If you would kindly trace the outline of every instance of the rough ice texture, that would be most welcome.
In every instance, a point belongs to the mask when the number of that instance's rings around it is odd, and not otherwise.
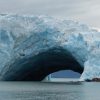
[[[1,79],[2,81],[3,77],[7,72],[12,73],[14,69],[10,72],[9,71],[11,65],[23,59],[27,59],[31,57],[31,56],[35,56],[39,54],[40,53],[53,48],[56,47],[60,47],[70,52],[75,59],[84,69],[80,79],[83,80],[96,78],[100,78],[100,32],[97,31],[89,28],[85,25],[80,23],[69,20],[61,20],[55,19],[51,17],[45,16],[28,16],[22,15],[24,16],[16,15],[0,15],[0,74]]]

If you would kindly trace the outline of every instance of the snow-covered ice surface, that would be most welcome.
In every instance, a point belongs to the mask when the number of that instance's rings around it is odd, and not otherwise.
[[[73,56],[80,64],[80,65],[84,67],[84,71],[82,74],[80,79],[82,80],[95,78],[100,78],[100,32],[94,30],[83,24],[69,20],[61,20],[55,19],[51,17],[47,16],[30,16],[22,15],[24,16],[16,15],[0,15],[0,71],[1,75],[0,77],[4,77],[2,76],[6,69],[7,71],[11,65],[17,61],[21,59],[27,58],[31,56],[31,55],[34,56],[42,52],[55,47],[59,46],[69,51]]]

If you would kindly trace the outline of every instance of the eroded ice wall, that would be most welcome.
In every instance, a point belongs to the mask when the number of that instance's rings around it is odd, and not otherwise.
[[[42,65],[44,64],[45,66],[43,71],[45,72],[52,69],[51,73],[52,71],[53,73],[53,68],[49,67],[46,71],[46,66],[48,67],[47,61],[49,62],[51,61],[51,66],[55,65],[60,66],[62,66],[57,69],[71,69],[73,70],[81,73],[80,69],[84,69],[83,74],[82,72],[81,80],[97,78],[100,78],[100,60],[99,62],[100,54],[100,32],[98,32],[89,28],[85,25],[80,23],[69,20],[60,20],[47,16],[28,16],[22,15],[24,16],[16,15],[0,15],[0,76],[1,80],[7,80],[7,78],[13,77],[11,80],[14,80],[14,76],[15,78],[16,76],[18,80],[18,77],[23,75],[23,78],[26,74],[23,72],[31,73],[32,77],[38,74],[32,74],[32,73],[29,68],[37,69],[36,68],[36,67],[42,61]],[[38,55],[44,53],[41,57],[45,57],[44,58],[44,60],[37,58],[37,62],[34,57],[39,57],[41,56]],[[77,70],[74,65],[78,65]],[[50,54],[52,54],[52,57],[50,59]],[[33,73],[35,73],[36,72],[34,70]],[[58,55],[56,56],[58,57],[54,56],[53,55]],[[19,73],[19,76],[16,75]],[[47,56],[46,54],[48,54],[48,58]],[[32,59],[34,58],[34,62]],[[52,58],[53,60],[49,60]],[[49,52],[46,51],[51,51]],[[52,62],[55,61],[54,63]],[[68,67],[65,66],[70,66]]]

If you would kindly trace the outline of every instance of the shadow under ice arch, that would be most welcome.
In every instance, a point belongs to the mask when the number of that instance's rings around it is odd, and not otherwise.
[[[61,70],[72,70],[81,74],[83,72],[83,68],[68,51],[62,48],[58,47],[59,48],[54,48],[41,53],[36,56],[32,57],[28,59],[24,59],[19,61],[14,64],[12,64],[8,70],[4,73],[2,81],[3,80],[10,81],[14,80],[12,81],[39,81],[43,80],[46,76],[54,72]]]

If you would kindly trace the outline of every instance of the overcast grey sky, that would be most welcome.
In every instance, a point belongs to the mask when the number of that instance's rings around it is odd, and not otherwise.
[[[82,21],[80,22],[85,23],[91,26],[100,28],[100,0],[0,0],[0,13],[10,13],[27,14],[40,15],[40,14],[53,16],[58,18],[71,19],[78,21]]]

